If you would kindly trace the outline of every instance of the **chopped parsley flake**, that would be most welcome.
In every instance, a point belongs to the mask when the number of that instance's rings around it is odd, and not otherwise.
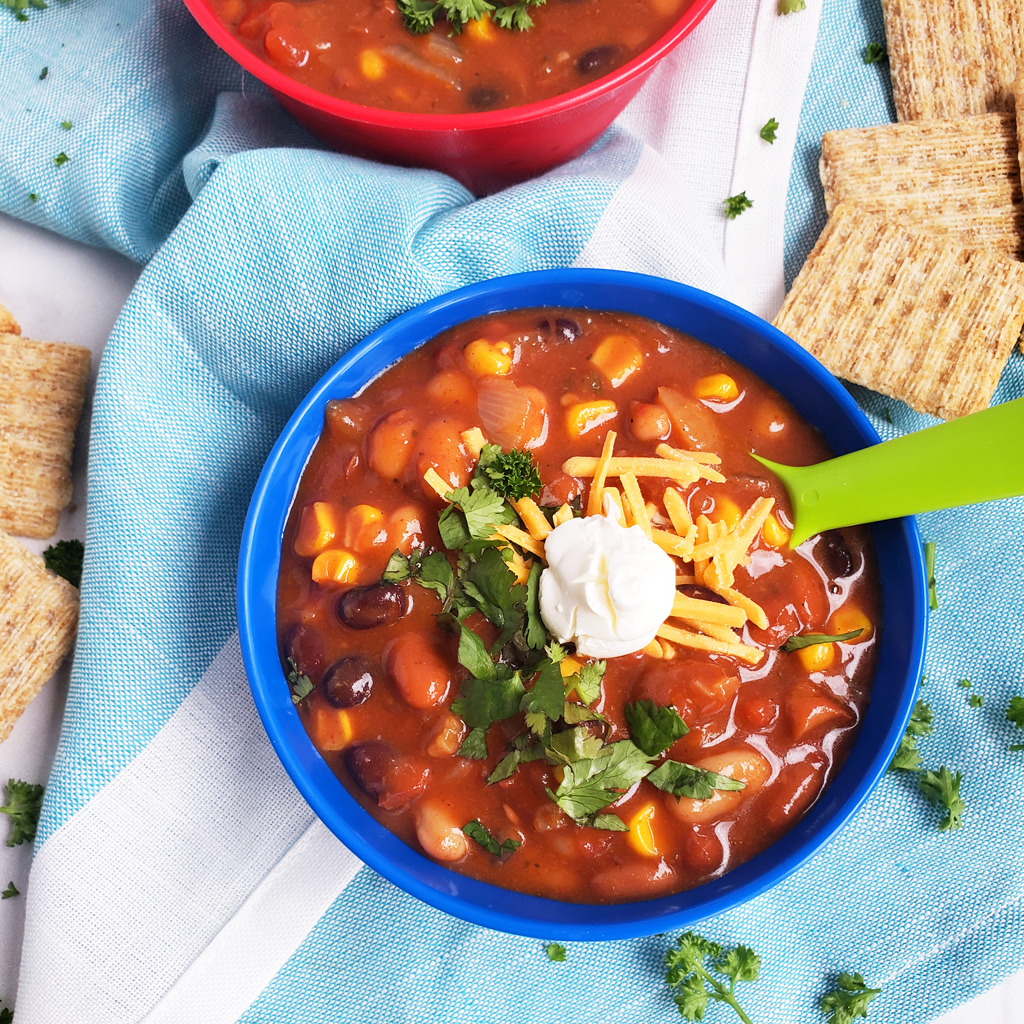
[[[530,497],[541,492],[542,484],[538,467],[533,458],[528,452],[515,449],[505,453],[497,445],[485,444],[480,457],[479,465],[488,479],[493,490],[505,498],[515,500]]]
[[[19,895],[19,891],[12,880],[9,883],[6,889],[0,894],[0,898],[5,900]]]
[[[65,120],[60,123],[61,128],[66,131],[71,130],[74,124],[69,120]]]
[[[751,1020],[736,999],[735,990],[737,982],[757,981],[761,964],[760,957],[749,947],[742,945],[726,950],[720,945],[692,932],[686,932],[677,939],[676,947],[665,954],[666,983],[674,993],[673,997],[682,1019],[689,1021],[703,1021],[709,1001],[713,1000],[728,1005],[744,1024],[752,1024]]]
[[[775,118],[771,118],[760,130],[759,134],[761,139],[771,144],[776,140],[776,134],[779,127],[779,123]]]
[[[61,151],[54,159],[53,162],[57,167],[61,167],[65,165],[70,159],[65,152]]]
[[[753,203],[746,195],[745,191],[736,195],[729,197],[724,201],[725,213],[726,218],[733,220],[746,210],[752,208]]]
[[[557,943],[548,943],[545,947],[545,952],[550,962],[564,962],[566,959],[566,948],[563,944]]]
[[[851,1024],[855,1018],[867,1018],[867,1006],[882,990],[868,987],[863,976],[858,973],[842,972],[837,979],[837,987],[822,997],[820,1006],[823,1012],[830,1014],[828,1024]]]
[[[971,708],[979,708],[983,706],[983,698],[981,694],[974,693],[968,696],[968,703]]]
[[[39,197],[38,193],[29,193],[29,200],[34,203],[38,201]]]
[[[874,64],[886,59],[887,53],[885,46],[875,41],[871,41],[865,48],[862,55],[863,62],[867,65]]]
[[[287,658],[289,668],[286,677],[292,692],[293,703],[297,705],[312,692],[314,688],[309,676],[301,672],[297,664],[292,658]]]
[[[48,75],[48,67],[44,66],[41,71],[38,77],[40,81],[45,80]]]
[[[777,10],[780,15],[786,15],[804,10],[806,6],[805,0],[778,0]]]
[[[35,838],[45,787],[11,778],[7,783],[5,793],[6,803],[0,807],[0,812],[8,815],[10,822],[10,830],[6,843],[9,847],[15,846],[27,841],[31,842]]]

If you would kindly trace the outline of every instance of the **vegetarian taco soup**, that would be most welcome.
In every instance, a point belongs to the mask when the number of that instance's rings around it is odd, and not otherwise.
[[[385,372],[354,398],[329,402],[323,432],[304,472],[283,537],[277,616],[283,670],[313,744],[367,811],[414,848],[456,870],[503,887],[566,901],[630,901],[697,886],[771,845],[809,809],[847,755],[869,696],[880,620],[879,584],[865,530],[832,532],[789,550],[790,510],[783,486],[749,454],[802,465],[830,455],[821,437],[774,390],[719,351],[640,316],[583,310],[529,309],[491,315],[450,329]]]
[[[257,56],[293,79],[320,92],[362,105],[425,114],[471,113],[531,103],[579,88],[633,59],[665,34],[684,12],[690,0],[432,0],[211,0],[211,8],[223,25]]]

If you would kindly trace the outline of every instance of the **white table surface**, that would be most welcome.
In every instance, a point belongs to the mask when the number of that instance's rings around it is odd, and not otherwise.
[[[25,336],[41,340],[69,342],[89,347],[94,354],[93,383],[102,350],[116,317],[142,269],[121,256],[73,242],[0,214],[0,300],[20,323]],[[55,751],[68,687],[68,673],[66,665],[48,684],[17,723],[8,739],[0,745],[0,784],[14,777],[45,784]],[[29,886],[31,846],[24,844],[11,848],[0,844],[0,891],[12,880],[22,895],[0,902],[0,1007],[15,1003],[26,896]],[[1024,974],[1022,970],[1000,985],[940,1019],[939,1024],[1024,1024]],[[88,402],[74,457],[74,495],[55,538],[84,538],[88,420]],[[26,542],[40,553],[52,540]]]

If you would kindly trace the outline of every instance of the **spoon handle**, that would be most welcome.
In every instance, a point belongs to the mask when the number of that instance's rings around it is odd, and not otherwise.
[[[801,467],[784,466],[753,456],[783,479],[794,505],[795,521],[791,547],[825,530],[1024,494],[1024,398],[1020,398],[811,466]]]

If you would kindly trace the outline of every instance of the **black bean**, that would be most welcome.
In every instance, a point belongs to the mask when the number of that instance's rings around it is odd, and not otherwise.
[[[618,62],[619,54],[619,46],[612,44],[607,44],[594,47],[583,53],[577,60],[577,70],[584,75],[603,74],[612,70]]]
[[[343,623],[353,629],[367,629],[395,623],[407,614],[412,605],[406,588],[391,584],[379,583],[367,586],[353,588],[345,592],[338,601],[338,615]]]
[[[479,85],[470,90],[467,99],[469,107],[478,110],[489,110],[499,106],[505,101],[505,94],[497,86]]]
[[[387,744],[377,741],[371,741],[349,748],[344,755],[345,766],[356,783],[368,796],[378,800],[386,791],[386,777],[389,769],[395,761],[395,750]]]
[[[728,602],[720,595],[708,588],[697,584],[680,584],[676,589],[682,595],[693,599],[709,601],[717,603],[727,604]]]
[[[359,655],[354,655],[342,659],[330,667],[324,676],[323,683],[325,695],[332,705],[339,708],[349,708],[363,703],[370,697],[375,681],[373,668],[367,659]]]
[[[831,530],[821,534],[821,554],[822,564],[829,576],[833,578],[846,578],[854,573],[854,559],[841,533],[835,530]]]
[[[284,642],[284,655],[286,667],[288,658],[292,660],[300,672],[314,679],[318,678],[323,669],[326,655],[322,638],[318,631],[306,624],[300,623],[290,629]]]
[[[574,343],[582,333],[582,328],[579,323],[572,319],[564,317],[556,317],[553,324],[546,318],[538,324],[539,329],[543,332],[554,342],[567,344]]]

